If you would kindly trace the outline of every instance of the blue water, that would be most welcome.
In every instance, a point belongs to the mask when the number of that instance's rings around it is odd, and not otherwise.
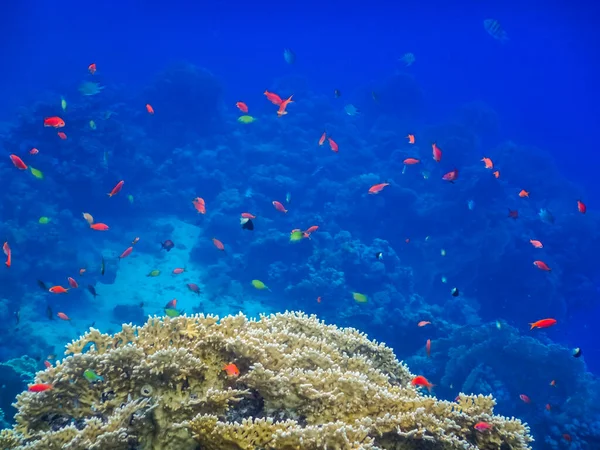
[[[397,5],[216,2],[201,7],[174,1],[150,8],[139,2],[29,2],[6,5],[0,18],[4,44],[0,47],[0,138],[3,197],[0,206],[0,235],[12,248],[13,265],[0,271],[0,361],[30,355],[42,371],[44,360],[91,325],[112,333],[124,322],[142,323],[148,314],[162,314],[165,303],[176,297],[181,311],[222,314],[303,310],[343,326],[354,326],[391,346],[415,373],[424,373],[435,383],[437,396],[453,399],[461,389],[497,396],[499,413],[519,417],[531,424],[536,449],[568,448],[561,434],[570,433],[572,449],[600,449],[600,339],[598,335],[600,280],[598,261],[600,213],[597,144],[600,66],[597,7],[560,1],[528,6],[517,2],[471,2],[468,6],[435,1]],[[0,405],[10,423],[12,398],[27,385],[24,379],[3,389]],[[483,20],[496,18],[511,39],[504,45],[485,32]],[[283,118],[263,94],[265,89],[294,100]],[[61,296],[40,289],[36,281],[67,287],[70,275],[80,286]],[[66,141],[41,122],[54,114],[66,119]],[[11,153],[44,173],[43,181],[13,167]],[[310,239],[289,243],[290,230],[319,226]],[[110,226],[108,232],[89,230],[83,212]],[[240,229],[241,212],[256,214],[254,232]],[[240,124],[237,101],[246,102],[254,123]],[[340,145],[338,154],[317,143],[324,131]],[[104,87],[97,95],[83,96],[78,89],[83,81]],[[529,322],[555,317],[554,328],[529,330]],[[191,203],[196,196],[206,200],[206,215],[198,214]],[[480,159],[490,157],[501,174],[497,180]],[[540,207],[550,210],[555,220],[551,225],[539,219]],[[460,175],[454,184],[442,180],[442,175],[456,168]],[[443,150],[439,164],[431,158],[433,141]],[[265,282],[272,291],[253,289],[253,278]],[[409,52],[416,56],[409,68],[398,58]],[[368,195],[370,186],[389,183],[378,195]],[[124,189],[112,198],[106,195],[122,179]],[[367,294],[367,303],[355,303],[352,291]],[[285,62],[283,48],[293,49],[295,63]],[[117,258],[139,236],[130,257]],[[425,340],[432,339],[432,358],[425,358]],[[547,262],[551,272],[536,269],[534,260]],[[350,117],[343,108],[352,103],[360,112]],[[169,238],[176,244],[169,253],[160,246]],[[275,199],[289,210],[286,215],[272,207]],[[212,237],[224,242],[224,253],[213,247]],[[404,167],[404,158],[419,158],[420,164]],[[541,239],[545,248],[535,249],[528,240]],[[579,198],[587,205],[586,215],[576,209]],[[570,356],[574,347],[583,349],[582,359]],[[188,290],[187,283],[199,284],[200,295]],[[68,314],[70,323],[57,319],[56,312]],[[519,394],[528,394],[532,404],[520,402]],[[95,299],[86,288],[91,284],[99,292]],[[178,266],[186,270],[180,276],[169,273]],[[509,209],[520,212],[517,220],[508,217]],[[522,188],[530,192],[529,199],[517,196]],[[406,142],[408,133],[416,135],[415,145]],[[94,61],[98,71],[92,75],[87,68]],[[100,274],[101,257],[106,261],[105,275]],[[161,270],[159,277],[145,276],[154,269]],[[433,323],[419,329],[419,320]]]

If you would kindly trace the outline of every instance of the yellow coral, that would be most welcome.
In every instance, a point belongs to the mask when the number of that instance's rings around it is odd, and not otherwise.
[[[385,345],[370,341],[367,336],[353,329],[341,329],[300,313],[285,313],[249,320],[241,314],[222,318],[202,315],[172,318],[152,318],[142,327],[125,326],[113,336],[93,330],[67,346],[67,358],[55,367],[37,374],[36,382],[52,383],[53,389],[37,394],[26,392],[17,397],[16,428],[0,434],[0,449],[59,449],[117,449],[135,445],[142,449],[165,450],[204,448],[239,450],[260,448],[279,449],[406,449],[429,448],[470,450],[510,448],[514,450],[529,450],[529,429],[518,420],[493,415],[494,400],[490,397],[461,395],[458,402],[439,401],[416,390],[410,383],[413,376]],[[222,368],[233,361],[241,371],[240,377],[228,377]],[[102,376],[104,380],[91,383],[81,375],[87,368]],[[472,428],[479,421],[490,422],[492,430],[481,433]]]

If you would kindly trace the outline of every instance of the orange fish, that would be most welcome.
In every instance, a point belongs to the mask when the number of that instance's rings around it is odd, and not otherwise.
[[[497,170],[493,172],[494,177],[497,179],[500,177],[500,172],[501,171]]]
[[[492,429],[492,425],[486,422],[478,422],[478,423],[474,425],[474,429],[481,432]]]
[[[430,358],[431,350],[431,341],[429,338],[426,342],[426,349],[427,357]]]
[[[72,289],[73,288],[78,288],[78,284],[76,280],[71,277],[68,277],[68,282]]]
[[[557,323],[557,320],[552,318],[548,318],[546,319],[542,319],[535,322],[528,324],[531,326],[530,330],[532,330],[535,328],[547,328],[553,326]]]
[[[62,140],[66,140],[67,139],[67,135],[63,132],[59,132],[57,133],[58,137]]]
[[[545,262],[537,260],[532,263],[539,269],[544,271],[548,271],[548,272],[552,270]]]
[[[491,159],[486,157],[485,157],[480,160],[483,162],[484,162],[486,170],[487,169],[493,169],[493,163]]]
[[[68,292],[68,290],[61,286],[54,286],[49,289],[50,294],[51,293],[56,294],[63,294]]]
[[[324,143],[326,139],[326,132],[323,132],[322,136],[321,137],[318,142],[319,146],[322,146]]]
[[[10,268],[12,263],[12,252],[8,243],[9,242],[5,242],[3,245],[3,251],[7,258],[5,265]]]
[[[43,123],[45,127],[61,128],[65,126],[65,121],[61,118],[57,116],[51,116],[53,117],[48,117],[44,119]]]
[[[368,193],[371,194],[376,194],[380,192],[387,186],[389,186],[389,183],[381,183],[379,184],[373,185],[373,186],[369,188]]]
[[[155,112],[153,108],[150,104],[146,104],[146,109],[149,114],[154,115]]]
[[[97,67],[95,63],[93,63],[89,65],[88,68],[89,73],[93,75],[96,72],[97,68]]]
[[[587,206],[580,200],[578,200],[577,203],[577,207],[579,212],[583,214],[585,214],[587,210]]]
[[[71,320],[66,314],[62,312],[58,312],[57,315],[61,320],[63,320],[67,321]]]
[[[403,161],[403,163],[406,165],[412,165],[420,163],[420,160],[418,159],[412,158],[408,158]]]
[[[273,201],[272,203],[276,210],[281,212],[286,213],[288,212],[283,205],[283,204],[278,201]]]
[[[551,406],[548,402],[545,407],[545,408],[547,411],[551,411]]]
[[[133,249],[133,246],[131,246],[124,250],[123,252],[119,257],[119,259],[122,259],[128,256],[132,253]]]
[[[90,228],[97,231],[107,231],[109,228],[109,226],[103,223],[96,223],[90,225]]]
[[[530,239],[530,243],[536,248],[543,248],[543,246],[542,242],[538,240]]]
[[[47,390],[52,389],[52,385],[43,383],[39,383],[31,385],[27,389],[31,392],[43,392]]]
[[[437,147],[436,143],[433,143],[432,146],[432,150],[433,158],[436,162],[440,162],[442,157],[442,151]]]
[[[519,398],[525,403],[530,404],[528,403],[532,403],[531,402],[530,398],[526,395],[524,394],[520,394]]]
[[[120,180],[115,186],[110,193],[106,194],[110,197],[114,196],[115,195],[120,192],[124,184],[124,180]]]
[[[17,156],[11,153],[10,158],[12,162],[15,166],[16,167],[21,170],[25,170],[29,167],[22,161],[22,159]]]
[[[28,152],[32,155],[35,155],[39,153],[39,150],[37,148],[33,148]]]
[[[409,145],[410,144],[415,144],[415,136],[411,134],[410,133],[407,137]]]
[[[332,151],[337,153],[339,151],[339,147],[337,143],[330,137],[329,136],[328,140],[330,147]]]
[[[224,245],[221,241],[215,238],[212,238],[213,243],[216,248],[221,251],[223,251],[225,250]]]
[[[223,366],[223,370],[226,371],[227,376],[230,377],[236,377],[240,375],[240,372],[238,368],[235,364],[231,363]]]
[[[288,104],[293,102],[292,97],[291,95],[288,99],[282,101],[277,112],[278,116],[280,117],[286,114],[287,114],[286,108],[288,105]]]
[[[205,202],[203,198],[198,197],[192,200],[193,204],[198,213],[205,214],[206,212]]]
[[[430,393],[431,391],[432,387],[436,386],[435,385],[429,382],[424,376],[420,375],[415,377],[414,377],[411,382],[412,386],[420,386],[425,387],[427,388]]]
[[[518,195],[520,195],[518,196],[522,198],[526,197],[529,197],[529,192],[525,190],[521,190]]]
[[[429,321],[420,321],[418,324],[419,327],[423,327],[430,324],[432,323]]]
[[[270,91],[265,90],[264,94],[267,98],[270,101],[274,104],[278,106],[281,105],[281,104],[283,101],[277,94],[269,92]]]
[[[244,113],[248,113],[249,110],[247,105],[243,102],[237,102],[236,105],[237,108]]]
[[[245,212],[241,214],[242,219],[243,218],[252,219],[257,219],[255,218],[257,217],[250,213]]]
[[[314,225],[316,226],[312,226],[307,229],[304,233],[309,234],[310,234],[316,231],[319,227],[319,226]]]

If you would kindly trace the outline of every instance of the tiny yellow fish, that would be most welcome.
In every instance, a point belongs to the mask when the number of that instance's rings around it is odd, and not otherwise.
[[[65,97],[61,97],[61,106],[64,112],[65,110],[66,112],[67,107],[67,103],[65,99],[63,98]]]
[[[90,120],[89,125],[92,130],[96,130],[96,125],[94,121],[95,120]]]
[[[256,289],[263,290],[265,289],[270,290],[262,281],[258,280],[254,279],[256,280],[252,280],[252,284]]]
[[[43,216],[39,218],[39,224],[48,224],[50,221],[49,217]]]
[[[366,295],[357,292],[353,292],[353,297],[356,302],[361,303],[366,303],[368,299]]]
[[[253,122],[256,120],[253,116],[247,115],[242,115],[244,116],[240,116],[237,120],[241,123],[248,124]]]
[[[44,177],[43,173],[41,171],[30,166],[29,168],[32,174],[32,175],[38,179],[43,179]]]

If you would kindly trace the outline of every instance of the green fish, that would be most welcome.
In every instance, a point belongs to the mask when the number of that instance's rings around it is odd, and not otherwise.
[[[29,168],[32,174],[32,175],[38,179],[43,179],[44,177],[43,173],[41,171],[30,166]]]
[[[356,302],[361,303],[366,303],[368,299],[366,295],[357,292],[353,292],[353,297]]]
[[[49,217],[43,216],[39,218],[39,224],[48,224],[50,221]]]
[[[254,122],[256,119],[253,117],[249,115],[242,115],[244,116],[240,116],[237,120],[241,123],[248,124]]]
[[[297,242],[302,240],[304,236],[303,232],[299,230],[291,233],[290,238],[290,242]]]
[[[147,274],[147,277],[156,277],[160,275],[161,271],[159,270],[153,270]]]
[[[64,112],[65,110],[66,112],[67,107],[67,103],[65,99],[61,95],[61,106]]]
[[[133,204],[134,200],[134,199],[133,195],[129,194],[128,197],[127,197],[130,203]]]
[[[255,288],[259,290],[263,290],[265,289],[270,290],[262,281],[258,280],[254,279],[256,280],[252,280],[252,284]]]
[[[92,130],[96,130],[96,125],[94,121],[95,120],[90,120],[89,125]]]
[[[83,375],[89,382],[104,381],[103,377],[96,374],[93,370],[88,369],[84,371]]]
[[[172,318],[177,317],[180,315],[180,312],[177,310],[173,308],[165,308],[165,313],[167,316]]]

